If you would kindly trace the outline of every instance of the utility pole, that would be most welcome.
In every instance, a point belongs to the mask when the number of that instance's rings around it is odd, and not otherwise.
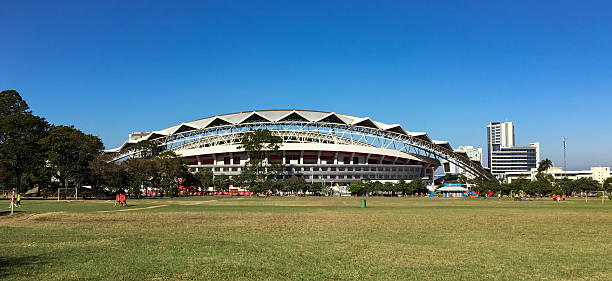
[[[567,173],[566,156],[566,138],[567,137],[563,136],[563,150],[564,172],[564,177],[567,178]]]

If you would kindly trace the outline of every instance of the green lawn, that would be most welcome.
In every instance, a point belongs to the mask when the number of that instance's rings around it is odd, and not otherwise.
[[[47,201],[25,200],[17,215],[10,216],[3,210],[0,220],[0,279],[13,280],[245,280],[309,279],[314,280],[397,280],[401,279],[466,280],[612,280],[612,202],[572,200],[559,203],[550,201],[516,202],[508,200],[397,198],[368,198],[368,209],[359,208],[359,198],[215,198],[129,200],[130,208],[115,208],[112,201]]]

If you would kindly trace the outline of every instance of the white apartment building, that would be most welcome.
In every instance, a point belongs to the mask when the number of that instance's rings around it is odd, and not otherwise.
[[[593,167],[589,170],[568,171],[564,171],[561,167],[552,167],[542,173],[552,175],[554,179],[558,180],[566,177],[570,179],[575,180],[581,178],[589,178],[594,180],[602,184],[608,178],[612,176],[610,169],[610,167]],[[535,180],[538,172],[537,168],[533,168],[528,172],[514,172],[506,174],[508,183],[520,178]]]
[[[470,160],[480,162],[478,163],[482,164],[482,160],[483,148],[476,148],[473,146],[460,146],[454,150],[455,152],[464,153],[467,155]],[[448,173],[452,174],[463,175],[467,176],[468,178],[472,177],[471,173],[466,173],[465,169],[459,167],[453,163],[449,163],[449,169]]]
[[[498,177],[503,177],[508,173],[514,173],[529,172],[531,168],[536,168],[540,160],[539,146],[539,142],[530,143],[529,146],[523,147],[514,146],[515,144],[514,127],[512,122],[492,122],[487,126],[488,160],[488,166],[492,174]]]

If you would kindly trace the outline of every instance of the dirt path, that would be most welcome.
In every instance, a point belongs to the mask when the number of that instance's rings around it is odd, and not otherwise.
[[[139,210],[150,209],[162,207],[169,206],[167,205],[157,205],[153,206],[139,208],[125,209],[116,210],[104,211],[97,211],[103,213],[120,212],[132,211]]]
[[[187,203],[175,203],[178,205],[183,205],[187,206],[198,205],[204,204],[217,201],[218,200],[208,200],[206,201],[193,202]]]

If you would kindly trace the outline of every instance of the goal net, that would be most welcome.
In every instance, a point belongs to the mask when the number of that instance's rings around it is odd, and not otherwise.
[[[57,199],[60,200],[73,200],[71,199],[77,200],[78,198],[78,193],[77,188],[58,188]]]

